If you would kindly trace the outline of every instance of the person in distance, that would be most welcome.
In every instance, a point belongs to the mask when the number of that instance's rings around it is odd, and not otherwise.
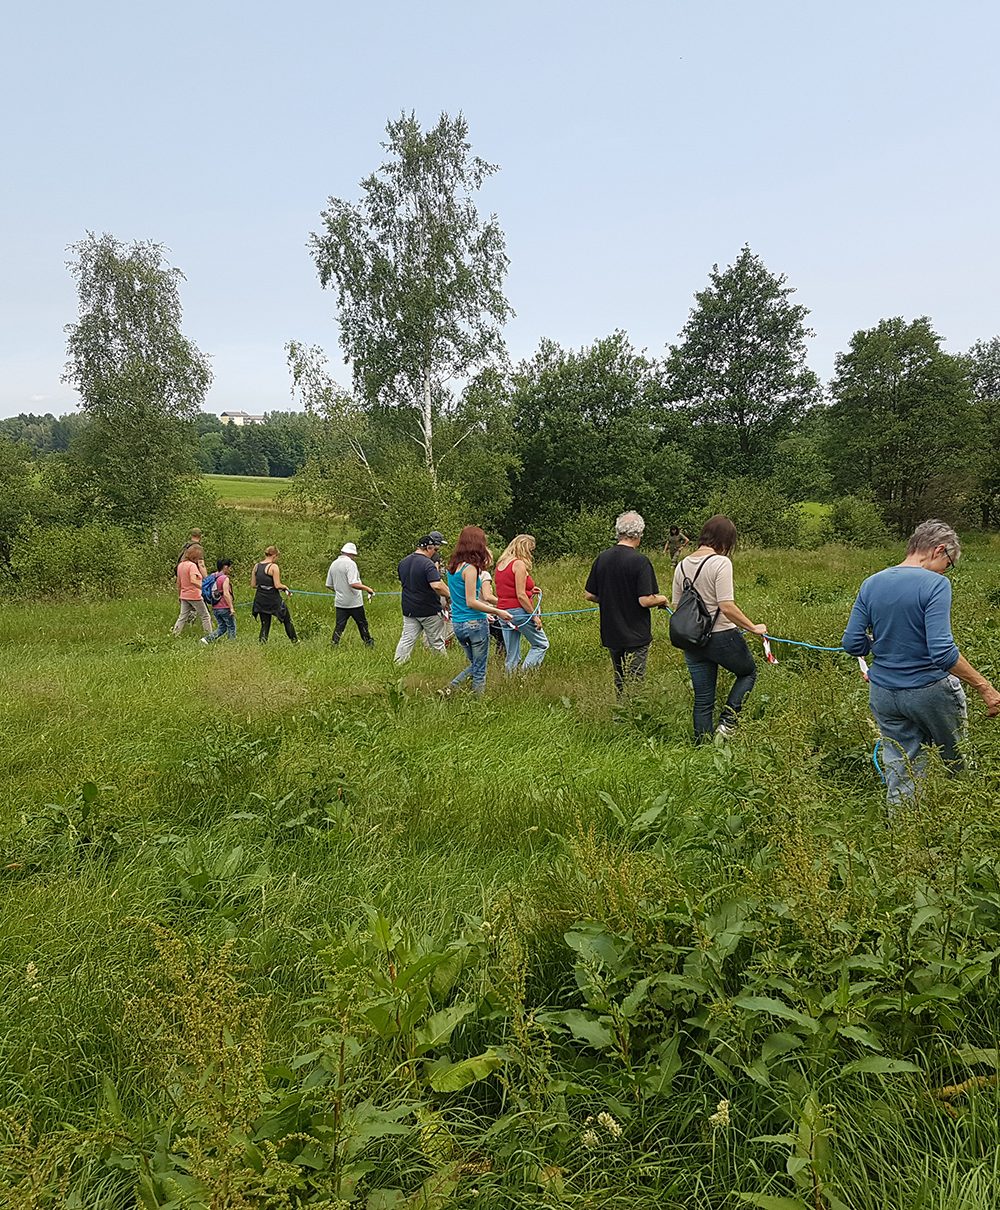
[[[212,612],[217,626],[212,634],[202,637],[202,643],[209,644],[225,636],[230,640],[236,640],[236,621],[232,582],[232,560],[227,558],[217,560],[217,568],[210,591]],[[208,588],[208,583],[202,583],[203,599]]]
[[[519,534],[507,545],[497,564],[496,581],[497,603],[510,612],[515,628],[503,628],[503,638],[506,648],[506,670],[509,674],[517,669],[521,661],[521,637],[528,642],[528,652],[522,666],[525,671],[540,666],[549,647],[549,641],[543,629],[540,608],[534,597],[541,594],[530,576],[536,542],[531,534]]]
[[[740,630],[763,636],[767,631],[766,625],[753,623],[735,602],[732,555],[737,539],[736,527],[728,517],[717,514],[704,523],[699,536],[699,544],[692,554],[681,559],[675,568],[672,587],[673,608],[677,607],[686,580],[695,581],[695,589],[715,619],[708,642],[696,649],[684,651],[694,693],[693,722],[696,743],[710,741],[715,733],[726,739],[735,732],[742,707],[756,680],[756,662]],[[732,673],[735,678],[716,727],[714,720],[719,668]]]
[[[862,657],[875,656],[869,670],[869,705],[883,737],[883,766],[889,805],[896,805],[915,796],[919,779],[926,774],[927,748],[937,748],[951,774],[962,768],[961,744],[967,722],[967,704],[961,681],[977,690],[991,719],[1000,714],[1000,692],[961,655],[952,635],[951,614],[952,588],[946,574],[960,561],[961,549],[956,531],[944,521],[931,519],[919,524],[908,540],[906,556],[901,563],[871,575],[861,585],[841,642],[846,653]]]
[[[213,629],[207,606],[203,600],[201,588],[203,577],[201,569],[204,565],[204,552],[200,545],[193,543],[185,547],[178,564],[176,573],[180,608],[178,617],[172,629],[172,634],[177,638],[187,624],[196,620],[200,621],[205,635],[210,634]]]
[[[663,553],[670,556],[672,563],[676,566],[684,550],[690,543],[689,537],[676,525],[670,526],[667,542],[664,544]]]
[[[291,595],[291,590],[282,583],[280,569],[277,562],[281,554],[275,546],[268,546],[265,551],[263,559],[255,564],[251,578],[251,586],[255,591],[252,610],[253,617],[260,622],[259,643],[267,644],[272,619],[277,618],[283,625],[287,636],[294,644],[298,639],[285,598]]]
[[[369,630],[363,597],[366,592],[370,599],[374,591],[362,582],[358,566],[355,560],[358,553],[356,543],[348,542],[342,546],[339,556],[330,564],[325,586],[334,592],[336,620],[331,642],[334,646],[338,645],[344,630],[352,618],[355,622],[362,640],[369,648],[375,645]]]
[[[666,606],[666,596],[660,594],[652,562],[638,551],[645,528],[645,521],[639,513],[631,510],[618,515],[615,525],[617,543],[597,556],[593,564],[585,586],[585,598],[599,605],[601,643],[609,652],[612,662],[616,694],[621,695],[629,682],[638,682],[644,679],[652,633],[650,608]]]

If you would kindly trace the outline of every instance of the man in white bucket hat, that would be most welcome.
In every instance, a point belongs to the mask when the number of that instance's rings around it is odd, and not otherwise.
[[[363,594],[373,595],[373,590],[361,581],[359,569],[355,559],[358,553],[357,546],[352,542],[347,542],[342,546],[339,556],[331,563],[326,580],[326,587],[335,593],[336,621],[331,643],[337,646],[350,618],[354,619],[363,642],[370,647],[375,646],[369,630],[363,600]]]

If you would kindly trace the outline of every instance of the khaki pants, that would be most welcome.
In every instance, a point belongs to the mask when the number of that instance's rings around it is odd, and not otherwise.
[[[200,620],[205,634],[210,634],[214,631],[205,601],[199,598],[198,600],[180,600],[180,612],[177,620],[172,629],[173,636],[179,636],[186,625],[196,619]]]
[[[394,660],[397,664],[408,661],[421,634],[425,634],[430,648],[435,652],[443,654],[445,650],[445,620],[442,615],[438,614],[427,617],[419,618],[403,616],[403,631],[395,652]]]

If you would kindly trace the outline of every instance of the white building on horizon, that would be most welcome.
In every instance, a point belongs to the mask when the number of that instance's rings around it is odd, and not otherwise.
[[[266,417],[262,415],[252,415],[240,410],[225,411],[220,414],[220,419],[223,424],[232,424],[236,426],[263,423]]]

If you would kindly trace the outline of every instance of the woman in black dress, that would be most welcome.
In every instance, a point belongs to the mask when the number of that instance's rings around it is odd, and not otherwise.
[[[297,642],[297,637],[287,604],[281,595],[288,596],[292,593],[281,581],[280,569],[276,561],[280,556],[278,549],[271,545],[264,551],[264,558],[254,566],[251,578],[251,585],[255,590],[252,613],[260,622],[259,643],[267,643],[272,619],[276,617],[283,625],[288,638],[293,642]]]

